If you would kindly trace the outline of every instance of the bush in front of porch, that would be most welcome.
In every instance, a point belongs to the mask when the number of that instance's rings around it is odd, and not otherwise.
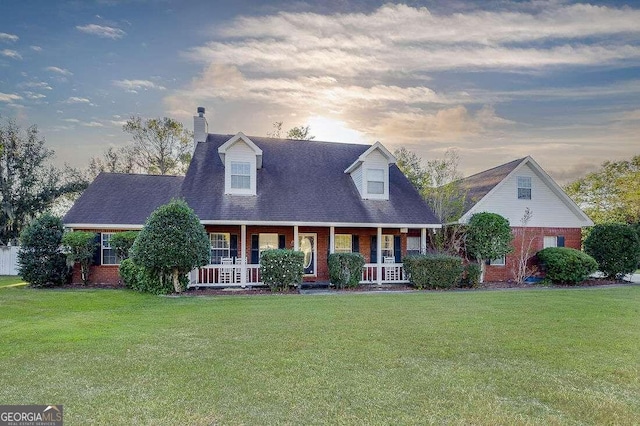
[[[304,272],[304,253],[297,251],[280,249],[274,250],[266,250],[261,254],[260,261],[260,266],[262,281],[269,286],[272,291],[284,291],[291,287],[302,283]]]
[[[435,254],[417,255],[406,256],[403,260],[404,267],[409,277],[410,282],[418,289],[446,289],[456,287],[461,281],[464,270],[462,259],[460,257],[446,254],[436,253]]]
[[[337,288],[353,287],[357,287],[362,277],[362,269],[366,261],[361,253],[331,253],[328,258],[328,264],[330,280],[333,285]]]

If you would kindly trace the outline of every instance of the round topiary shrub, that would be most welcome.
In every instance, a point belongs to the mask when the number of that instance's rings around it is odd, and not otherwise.
[[[585,252],[594,258],[598,265],[598,269],[609,278],[617,278],[621,276],[635,271],[640,260],[640,239],[636,231],[629,225],[617,223],[609,223],[594,226],[584,244],[584,248]]]
[[[591,274],[597,270],[597,262],[589,255],[579,250],[563,247],[549,247],[538,252],[537,256],[543,267],[546,273],[546,278],[556,283],[577,284],[587,279]]]
[[[288,289],[289,287],[301,284],[304,276],[304,254],[299,251],[280,249],[275,250],[265,250],[262,254],[260,260],[260,266],[262,281],[269,286],[272,291],[283,291]]]
[[[335,288],[355,287],[358,285],[362,277],[362,269],[365,263],[364,257],[359,253],[331,253],[328,258],[328,263],[330,279],[331,283],[337,287]]]

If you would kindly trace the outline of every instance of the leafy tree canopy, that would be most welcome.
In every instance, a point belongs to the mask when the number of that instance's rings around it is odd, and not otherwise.
[[[565,191],[591,218],[596,223],[617,222],[636,223],[640,222],[640,155],[636,155],[630,160],[611,162],[604,162],[599,170],[573,182],[566,186]]]
[[[307,140],[312,140],[316,137],[311,135],[311,130],[309,125],[304,126],[299,126],[291,128],[286,134],[286,139]],[[277,138],[282,138],[282,131],[283,121],[273,122],[273,131],[266,134],[270,137]]]
[[[636,269],[640,260],[640,238],[634,228],[626,224],[618,223],[607,223],[594,226],[584,243],[584,248],[585,252],[594,258],[598,264],[599,270],[604,273],[607,277],[612,278],[622,275],[634,272]]]
[[[36,125],[23,129],[12,120],[5,120],[0,125],[0,240],[5,243],[18,237],[22,231],[31,220],[46,211],[50,210],[54,204],[60,197],[70,194],[77,194],[83,191],[87,185],[87,181],[78,175],[71,169],[60,171],[48,163],[55,156],[53,151],[45,147],[45,140],[40,135]]]
[[[512,244],[513,236],[511,232],[509,221],[500,215],[493,213],[484,212],[474,214],[470,219],[467,227],[466,238],[466,248],[468,254],[480,261],[495,259],[505,255],[512,251]]]

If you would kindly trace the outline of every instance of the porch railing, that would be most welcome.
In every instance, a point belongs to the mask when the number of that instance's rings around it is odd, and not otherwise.
[[[263,285],[261,278],[259,264],[231,264],[217,265],[208,265],[195,270],[191,271],[188,287],[232,287],[255,286]],[[381,264],[380,273],[380,281],[378,281],[378,264],[374,263],[366,263],[363,268],[360,284],[375,284],[379,282],[384,284],[403,283],[409,283],[402,263],[385,263]],[[245,268],[245,283],[242,282],[242,268]]]
[[[385,284],[392,283],[408,283],[409,281],[406,276],[402,263],[382,263],[380,270],[380,282]],[[364,265],[360,284],[371,284],[378,283],[378,264],[374,263],[368,263]]]

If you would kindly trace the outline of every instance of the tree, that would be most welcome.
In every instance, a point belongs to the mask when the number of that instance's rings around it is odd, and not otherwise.
[[[494,213],[483,212],[472,215],[467,226],[465,240],[467,254],[474,258],[481,264],[482,271],[481,282],[483,278],[485,269],[485,261],[502,257],[512,251],[512,245],[513,235],[510,228],[509,222],[506,218]]]
[[[113,234],[110,240],[110,244],[112,248],[116,251],[117,257],[122,260],[129,258],[129,252],[139,233],[139,231],[125,231]]]
[[[414,152],[410,151],[403,147],[394,151],[394,155],[396,158],[396,165],[418,191],[422,195],[429,182],[429,175],[425,167],[423,166],[421,158],[417,156]]]
[[[290,128],[286,135],[286,139],[309,140],[316,138],[310,134],[310,126],[308,125],[306,126],[299,126]],[[273,122],[273,131],[267,133],[267,137],[278,138],[282,138],[282,131],[283,121]]]
[[[49,160],[53,158],[55,152],[45,147],[45,141],[39,134],[36,126],[31,126],[24,130],[12,120],[6,120],[0,127],[0,239],[5,243],[18,237],[27,224],[41,213],[49,210],[60,197],[69,194],[80,193],[85,189],[88,183],[69,168],[63,172],[48,164]]]
[[[426,171],[429,180],[424,190],[424,195],[427,202],[434,212],[436,216],[441,222],[446,223],[459,219],[463,212],[464,208],[465,193],[460,185],[459,181],[462,177],[458,170],[459,158],[456,149],[448,149],[445,153],[443,159],[436,159],[428,161]]]
[[[96,234],[91,232],[77,231],[68,232],[63,235],[61,242],[67,255],[67,261],[72,265],[76,263],[80,263],[81,275],[81,279],[84,285],[89,284],[89,268],[93,260],[93,256],[98,244],[96,240]]]
[[[287,133],[287,139],[306,140],[312,140],[316,137],[310,134],[310,126],[308,125],[306,126],[300,126],[291,128]]]
[[[607,161],[602,164],[601,169],[571,183],[564,188],[567,193],[591,218],[595,223],[618,222],[635,223],[640,221],[640,155],[636,155],[630,160],[611,162]]]
[[[130,251],[130,257],[133,263],[146,269],[149,273],[159,277],[161,282],[169,275],[173,280],[174,289],[177,294],[182,291],[179,277],[198,267],[208,264],[210,257],[210,241],[204,229],[194,211],[183,200],[172,200],[171,202],[158,208],[151,214],[144,227],[136,239]]]
[[[123,131],[130,134],[133,139],[133,143],[127,155],[131,155],[131,161],[144,173],[165,175],[172,174],[184,174],[191,159],[191,150],[193,142],[193,134],[179,122],[168,117],[147,119],[143,121],[142,118],[132,116],[123,126]],[[128,164],[129,159],[123,159],[124,164]]]
[[[595,225],[584,243],[584,248],[585,252],[594,258],[598,264],[599,270],[609,278],[616,278],[635,271],[640,260],[640,239],[633,227],[625,224],[617,223],[608,223]]]
[[[528,231],[527,225],[533,216],[533,212],[527,206],[520,221],[520,227],[514,231],[514,239],[519,242],[519,249],[517,253],[516,263],[513,272],[515,279],[518,284],[522,284],[536,269],[529,267],[529,260],[532,256],[532,245],[536,237],[529,232]]]
[[[88,172],[92,180],[101,172],[116,173],[136,173],[136,163],[132,146],[128,145],[118,149],[111,147],[107,148],[107,150],[103,152],[102,157],[92,157],[89,164]]]
[[[62,285],[68,280],[70,271],[67,264],[65,255],[59,251],[64,231],[61,219],[52,215],[45,213],[27,226],[20,235],[21,246],[18,255],[19,275],[29,284],[36,287]]]

